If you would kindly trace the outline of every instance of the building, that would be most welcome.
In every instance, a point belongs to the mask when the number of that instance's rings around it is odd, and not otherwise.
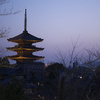
[[[40,38],[34,36],[29,33],[28,34],[27,27],[27,13],[25,8],[25,18],[24,25],[24,29],[23,33],[20,34],[12,38],[8,39],[8,41],[14,42],[19,44],[14,47],[9,47],[6,49],[11,50],[17,52],[17,55],[12,56],[8,56],[8,58],[15,60],[16,60],[17,64],[17,68],[18,66],[22,68],[24,73],[25,79],[28,81],[32,80],[32,78],[33,78],[38,81],[41,80],[43,80],[44,72],[44,63],[40,62],[34,62],[37,60],[45,58],[41,56],[37,56],[33,54],[34,52],[43,50],[45,48],[39,48],[34,45],[32,45],[32,43],[41,42],[44,40]]]

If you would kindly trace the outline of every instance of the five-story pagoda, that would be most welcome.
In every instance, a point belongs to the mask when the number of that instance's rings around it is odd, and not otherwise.
[[[45,49],[43,48],[39,48],[31,44],[34,43],[43,41],[43,39],[36,37],[28,33],[27,28],[27,23],[26,8],[25,11],[25,18],[24,25],[24,29],[23,33],[20,34],[12,38],[8,39],[8,41],[14,42],[19,44],[14,47],[10,47],[6,49],[11,50],[17,52],[17,55],[13,56],[8,56],[8,58],[12,59],[17,61],[17,63],[28,63],[26,62],[31,63],[36,60],[42,59],[45,57],[32,55],[33,52],[39,51]]]

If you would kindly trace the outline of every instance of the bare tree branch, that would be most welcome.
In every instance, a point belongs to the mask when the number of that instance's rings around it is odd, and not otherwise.
[[[57,46],[57,53],[59,54],[56,55],[56,59],[65,66],[67,65],[66,62],[67,58],[65,54],[63,56],[63,54],[59,48]]]
[[[8,32],[9,34],[9,29],[3,28],[1,28],[0,31],[0,38],[8,37],[7,36]]]
[[[13,14],[13,15],[18,13],[22,11],[20,10],[18,10],[14,11],[14,9],[13,4],[11,8],[8,9],[10,10],[5,9],[1,12],[0,10],[0,16],[5,16]],[[4,5],[5,4],[11,2],[8,0],[0,0],[0,6]]]
[[[14,7],[12,6],[9,10],[5,9],[4,8],[2,12],[0,9],[0,16],[5,16],[13,14],[13,15],[18,13],[22,11],[17,10],[15,11],[14,12]],[[0,38],[8,37],[7,36],[8,32],[9,34],[9,29],[4,28],[0,28]],[[11,2],[8,0],[0,0],[0,6],[1,6],[5,4]]]
[[[4,10],[1,14],[0,12],[0,16],[5,16],[10,15],[14,15],[22,11],[16,10],[18,11],[13,11],[13,6],[8,12],[5,8]]]
[[[93,65],[95,68],[94,63],[96,65],[97,62],[100,61],[100,49],[96,50],[98,49],[91,48],[93,49],[89,50],[86,49],[87,55],[84,59],[84,63],[82,63],[86,66],[90,66],[92,69]]]
[[[9,0],[0,0],[0,5],[2,5],[9,2]]]
[[[64,66],[68,67],[71,66],[72,68],[73,62],[77,61],[75,60],[80,60],[78,59],[79,55],[82,51],[78,51],[77,53],[77,49],[80,45],[81,46],[82,43],[79,43],[79,36],[76,41],[77,42],[73,42],[72,40],[72,50],[70,52],[63,54],[61,50],[57,47],[57,50],[55,50],[59,53],[56,55],[57,60],[61,62]]]

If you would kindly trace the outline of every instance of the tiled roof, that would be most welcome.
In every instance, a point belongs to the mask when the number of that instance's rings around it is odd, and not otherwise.
[[[29,57],[29,58],[41,58],[42,56],[36,56],[36,55],[27,55],[27,56],[26,55],[23,55],[23,56],[18,56],[18,55],[10,56],[10,57]],[[9,57],[9,56],[8,57]]]
[[[19,39],[28,40],[33,40],[42,41],[43,39],[36,37],[30,34],[26,31],[22,31],[24,32],[12,38],[8,39],[8,41],[19,40]]]
[[[10,47],[6,49],[17,49],[15,50],[20,49],[32,49],[43,50],[45,48],[39,48],[35,46],[29,46],[29,47],[26,45],[24,45],[20,46],[18,45],[14,47]]]

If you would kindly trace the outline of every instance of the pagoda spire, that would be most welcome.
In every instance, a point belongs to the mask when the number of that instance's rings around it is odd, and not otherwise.
[[[27,9],[25,9],[25,15],[24,26],[24,31],[28,30],[27,29]]]

